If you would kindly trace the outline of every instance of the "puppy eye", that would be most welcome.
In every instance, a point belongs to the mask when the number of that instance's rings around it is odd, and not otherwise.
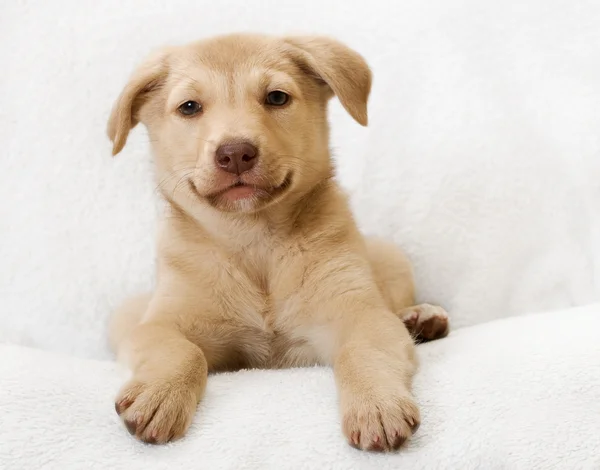
[[[286,93],[282,91],[277,90],[268,93],[266,99],[266,104],[273,106],[282,106],[288,103],[290,96]]]
[[[202,107],[198,102],[190,100],[185,102],[178,107],[178,110],[182,115],[187,116],[192,116],[198,113],[202,110]]]

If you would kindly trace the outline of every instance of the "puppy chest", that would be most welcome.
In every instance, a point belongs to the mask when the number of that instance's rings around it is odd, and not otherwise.
[[[230,280],[235,283],[235,287],[228,289],[228,303],[235,304],[235,314],[240,325],[244,330],[244,350],[250,366],[285,367],[296,365],[314,364],[317,360],[316,355],[306,334],[305,314],[308,292],[304,289],[303,282],[306,270],[290,250],[267,250],[264,246],[262,250],[245,250],[228,269]]]
[[[278,296],[268,291],[263,291],[256,286],[254,291],[255,295],[253,301],[239,303],[238,318],[243,331],[243,349],[248,365],[252,367],[285,367],[309,365],[319,363],[319,358],[304,324],[303,311],[305,303],[302,295],[296,292],[286,296]]]
[[[303,296],[302,287],[304,272],[303,268],[289,249],[283,249],[273,244],[266,243],[258,247],[251,247],[238,254],[228,269],[231,279],[238,287],[235,295],[259,317],[268,329],[274,329],[277,321],[285,318],[295,311],[301,310],[302,306],[299,299]],[[256,323],[256,317],[252,323]]]

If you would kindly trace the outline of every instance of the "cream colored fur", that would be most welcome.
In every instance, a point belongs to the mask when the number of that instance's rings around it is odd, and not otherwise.
[[[389,450],[398,448],[417,428],[421,419],[410,388],[416,365],[413,337],[433,339],[448,333],[447,315],[441,308],[428,305],[414,306],[414,289],[409,262],[397,248],[384,242],[363,239],[355,224],[345,196],[336,183],[328,146],[327,101],[335,94],[358,123],[366,125],[371,72],[361,56],[335,40],[318,37],[278,38],[254,35],[233,35],[157,51],[136,70],[115,105],[107,128],[116,154],[124,147],[130,129],[140,121],[146,126],[152,142],[158,183],[168,207],[158,245],[158,280],[155,292],[129,300],[113,317],[110,338],[117,355],[131,367],[134,376],[119,392],[115,406],[131,433],[146,442],[163,443],[182,436],[190,424],[206,384],[208,372],[249,367],[261,368],[332,365],[337,380],[343,432],[351,444],[362,449]],[[213,161],[217,146],[240,138],[252,142],[259,150],[258,164],[239,177],[223,171]],[[289,94],[290,101],[276,108],[265,103],[266,95],[275,89]],[[182,116],[178,107],[190,99],[202,105],[202,111],[192,116]],[[249,189],[244,197],[234,197],[234,183],[242,183]]]

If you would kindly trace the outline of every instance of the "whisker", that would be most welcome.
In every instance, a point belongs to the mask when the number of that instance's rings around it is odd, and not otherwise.
[[[189,177],[193,174],[193,170],[187,169],[188,170],[184,170],[175,171],[170,173],[161,180],[156,186],[155,190],[159,190],[164,189],[165,185],[170,181],[175,178],[182,178]],[[181,171],[185,171],[182,175]]]
[[[174,198],[175,193],[177,189],[178,189],[180,185],[188,181],[189,179],[189,174],[181,177],[179,181],[176,184],[172,192],[172,193],[171,197]]]

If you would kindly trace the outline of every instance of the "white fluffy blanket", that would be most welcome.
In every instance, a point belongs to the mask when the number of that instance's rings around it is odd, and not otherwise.
[[[419,347],[422,366],[414,387],[423,412],[421,428],[405,450],[397,454],[381,455],[356,451],[347,445],[341,435],[332,373],[327,369],[302,369],[287,371],[247,371],[210,377],[206,396],[187,439],[162,447],[141,444],[130,437],[113,410],[112,396],[123,378],[115,363],[76,359],[13,346],[0,347],[0,467],[7,469],[84,469],[112,470],[205,469],[258,470],[275,469],[368,469],[555,470],[600,468],[600,343],[597,338],[600,327],[600,303],[584,308],[504,320],[459,330],[444,340]]]

